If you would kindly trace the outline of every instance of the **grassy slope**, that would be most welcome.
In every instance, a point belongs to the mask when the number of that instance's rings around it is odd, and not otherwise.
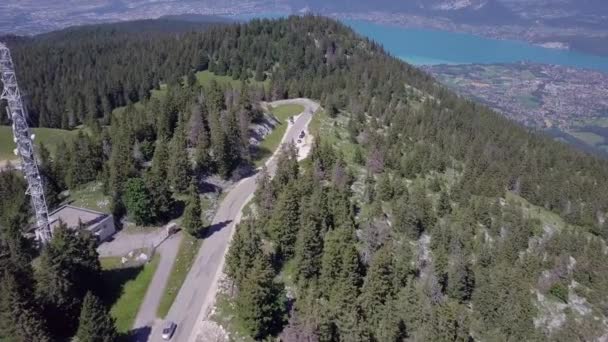
[[[235,80],[230,76],[220,76],[208,71],[202,71],[196,73],[196,77],[200,85],[204,86],[208,86],[213,78],[221,85],[230,85],[234,89],[240,89],[241,85],[241,80]],[[269,84],[269,79],[263,82],[259,82],[252,79],[250,79],[249,82],[254,85],[258,85],[263,84],[267,88]]]
[[[33,132],[36,136],[35,143],[42,143],[53,153],[55,153],[56,149],[60,142],[67,138],[71,138],[77,134],[77,130],[72,131],[49,128],[34,128]],[[0,126],[0,160],[14,160],[19,158],[13,154],[13,150],[15,147],[13,140],[13,135],[10,126]]]
[[[279,145],[286,131],[288,124],[288,119],[293,116],[299,114],[304,111],[304,107],[300,105],[289,104],[276,107],[271,109],[272,114],[279,120],[279,123],[271,133],[267,135],[258,148],[259,153],[258,154],[255,162],[256,166],[262,166],[266,160],[276,149]]]
[[[210,86],[211,80],[215,80],[219,84],[223,86],[229,85],[235,89],[240,89],[241,81],[232,79],[232,77],[228,76],[220,76],[208,71],[202,71],[196,73],[196,77],[199,85],[204,86]],[[166,84],[161,84],[159,89],[152,89],[150,93],[152,97],[158,99],[162,99],[166,94]],[[269,80],[262,82],[258,82],[251,79],[250,82],[253,85],[258,85],[263,84],[266,88],[269,84]],[[125,107],[119,107],[114,109],[114,114],[119,114],[124,111]],[[133,105],[141,109],[143,106],[141,102],[137,102]]]
[[[112,306],[110,312],[116,321],[116,327],[119,332],[123,333],[127,332],[131,329],[136,317],[137,313],[160,260],[158,255],[155,255],[151,261],[142,267],[121,268],[120,258],[102,258],[101,263],[104,271],[103,276],[107,292],[104,299]]]
[[[110,213],[110,197],[103,194],[101,182],[94,181],[83,186],[75,190],[70,190],[70,196],[67,201],[72,201],[71,204],[80,207],[98,211],[108,213]]]

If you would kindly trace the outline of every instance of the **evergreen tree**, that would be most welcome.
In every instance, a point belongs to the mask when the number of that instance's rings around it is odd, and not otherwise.
[[[475,286],[474,274],[471,268],[464,259],[465,258],[459,253],[453,257],[453,261],[448,271],[448,279],[447,294],[458,301],[463,302],[470,300]]]
[[[277,253],[282,260],[286,260],[293,256],[295,244],[300,224],[299,219],[300,196],[291,183],[283,189],[278,198],[275,209],[271,218],[267,226],[268,233],[272,241],[276,243]]]
[[[186,80],[187,85],[192,88],[193,87],[197,84],[197,79],[195,74],[194,71],[191,70],[188,74]]]
[[[102,161],[102,155],[101,147],[88,135],[79,130],[77,135],[70,146],[68,151],[64,151],[71,155],[69,168],[66,171],[66,183],[71,189],[96,179],[101,169]]]
[[[392,220],[394,223],[393,227],[395,231],[402,234],[406,234],[410,238],[415,240],[419,238],[422,232],[422,228],[421,221],[419,215],[413,207],[403,200],[399,200],[393,204],[393,213],[394,219]]]
[[[407,332],[411,336],[416,328],[420,326],[421,322],[425,321],[425,315],[423,311],[423,307],[424,303],[421,298],[420,291],[418,291],[414,284],[414,280],[410,279],[404,288],[403,286],[397,295],[396,301],[397,301],[395,313],[404,324]]]
[[[196,183],[193,178],[188,189],[188,198],[187,203],[182,221],[182,226],[189,234],[193,236],[197,236],[201,233],[203,226],[201,215],[201,206],[200,197],[196,188]]]
[[[131,151],[132,146],[131,135],[124,118],[120,121],[115,119],[112,131],[112,146],[108,169],[109,171],[108,187],[112,200],[112,211],[114,215],[120,217],[124,212],[124,203],[122,199],[125,184],[127,180],[134,172],[134,163]]]
[[[43,143],[40,143],[37,150],[38,152],[38,165],[39,171],[43,179],[44,191],[45,199],[48,207],[53,208],[57,206],[60,202],[61,185],[63,180],[54,167],[50,152]]]
[[[376,185],[378,197],[383,201],[388,201],[392,199],[393,195],[393,188],[391,184],[390,177],[387,172],[383,172],[379,177],[379,179]]]
[[[240,287],[249,270],[253,267],[254,261],[261,256],[261,239],[256,226],[256,222],[248,219],[237,225],[235,234],[226,257],[226,273],[235,283],[237,287]]]
[[[340,276],[343,269],[343,256],[346,249],[352,242],[353,238],[351,234],[342,228],[339,228],[328,232],[325,236],[324,246],[321,264],[321,273],[319,281],[321,289],[321,293],[323,293],[327,296],[329,296],[336,281]]]
[[[211,111],[209,121],[211,136],[212,153],[214,158],[214,163],[220,176],[227,178],[229,177],[235,165],[233,159],[235,156],[231,155],[232,152],[231,141],[226,132],[222,124],[222,120],[220,120],[220,113]]]
[[[49,321],[49,326],[56,336],[68,337],[73,335],[77,327],[79,313],[83,298],[88,291],[96,291],[99,287],[101,269],[96,248],[96,240],[83,229],[79,229],[78,234],[63,224],[53,229],[53,237],[48,245],[44,248],[40,257],[40,263],[35,273],[37,293],[45,307],[45,316]]]
[[[187,146],[187,141],[185,131],[185,124],[182,114],[179,117],[177,126],[171,142],[168,173],[168,178],[172,187],[175,192],[180,193],[186,191],[188,188],[191,172],[191,168]]]
[[[0,339],[8,341],[23,342],[38,341],[42,342],[53,341],[47,329],[46,323],[40,313],[41,309],[36,305],[31,287],[31,283],[29,283],[9,271],[4,271],[0,283]]]
[[[257,65],[256,63],[255,74],[255,78],[254,76],[255,81],[260,82],[264,81],[265,79],[265,77],[263,65],[261,61],[258,61]]]
[[[211,144],[208,130],[203,130],[199,135],[198,140],[195,151],[195,159],[198,172],[204,174],[210,174],[215,171],[215,167],[212,156],[210,154],[211,148]]]
[[[289,144],[283,147],[282,148],[277,157],[277,166],[275,175],[273,179],[273,183],[276,184],[276,188],[278,189],[297,179],[299,175],[299,165],[297,159],[297,150],[294,144]]]
[[[117,339],[117,335],[114,323],[114,320],[110,315],[108,310],[98,298],[89,291],[84,298],[79,320],[79,326],[75,337],[78,342],[113,342]]]
[[[437,206],[437,214],[440,218],[441,217],[447,214],[451,213],[452,209],[450,201],[450,197],[446,191],[441,191],[439,195],[439,198]]]
[[[155,218],[155,213],[153,205],[153,200],[143,179],[139,178],[131,178],[126,182],[124,197],[124,201],[129,217],[133,219],[137,225],[145,225],[154,222]]]
[[[391,249],[387,244],[379,250],[375,254],[366,276],[361,295],[362,307],[365,313],[368,321],[374,327],[378,325],[380,311],[383,305],[392,298],[394,290],[393,287],[393,262],[391,253]]]
[[[301,227],[299,231],[295,248],[295,260],[298,279],[304,283],[318,276],[321,268],[321,260],[323,253],[323,228],[316,212],[316,208],[318,204],[314,202],[314,196],[304,210],[300,223]]]
[[[276,199],[270,176],[266,167],[267,166],[263,166],[256,179],[256,185],[257,185],[255,193],[254,202],[258,211],[258,217],[263,221],[269,218],[272,210],[274,206]]]
[[[336,315],[336,324],[341,336],[347,336],[352,331],[356,331],[361,328],[356,326],[362,321],[363,309],[359,304],[359,299],[360,289],[362,282],[362,268],[360,259],[357,251],[355,245],[351,243],[346,245],[343,251],[340,273],[330,293],[329,303],[331,310]],[[354,312],[357,315],[353,316]]]
[[[25,237],[20,226],[27,224],[25,220],[22,221],[18,218],[13,218],[7,223],[0,223],[0,272],[9,271],[19,274],[24,278],[30,278],[32,272],[31,265],[31,261],[35,252],[32,245],[32,241]]]
[[[244,327],[252,337],[259,340],[263,339],[270,335],[279,331],[284,323],[285,303],[284,295],[280,286],[274,282],[274,274],[270,264],[263,256],[256,259],[252,267],[248,272],[239,289],[239,293],[236,300],[238,310],[237,315],[242,322]]]
[[[173,201],[167,178],[167,171],[166,162],[169,158],[169,154],[166,145],[165,141],[161,139],[157,141],[150,170],[146,175],[146,184],[152,203],[153,210],[157,218],[162,219],[167,219],[173,205]]]

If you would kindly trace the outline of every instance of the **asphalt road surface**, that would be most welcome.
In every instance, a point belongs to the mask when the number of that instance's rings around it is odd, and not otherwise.
[[[166,240],[157,248],[156,253],[160,253],[160,261],[146,293],[135,320],[134,327],[136,330],[153,325],[156,319],[156,312],[162,297],[176,258],[182,238],[184,233],[180,232],[171,236]]]
[[[214,299],[217,288],[217,281],[224,265],[224,259],[234,228],[240,217],[242,209],[253,196],[256,186],[257,174],[242,180],[232,188],[220,205],[208,233],[208,237],[204,241],[199,251],[196,259],[166,318],[177,323],[177,329],[171,341],[194,341],[198,332],[198,326],[205,317]],[[303,105],[305,109],[288,128],[283,139],[282,143],[296,141],[301,131],[305,130],[314,112],[320,107],[317,103],[307,99],[280,100],[270,104],[274,106],[285,104],[298,104]],[[140,327],[136,333],[136,341],[162,341],[161,332],[163,326],[162,322],[152,322],[152,326]],[[266,163],[268,171],[273,175],[276,170],[276,153]]]

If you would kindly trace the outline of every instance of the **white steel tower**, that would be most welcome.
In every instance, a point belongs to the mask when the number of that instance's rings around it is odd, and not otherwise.
[[[3,90],[0,96],[0,100],[6,100],[8,103],[7,112],[12,121],[12,127],[14,139],[16,145],[15,154],[20,156],[21,160],[21,167],[28,184],[27,194],[30,195],[36,218],[36,237],[39,242],[43,244],[47,243],[51,237],[51,230],[49,224],[48,211],[44,195],[43,181],[39,172],[34,151],[33,137],[30,133],[29,127],[27,121],[27,112],[23,105],[15,73],[13,62],[8,47],[4,44],[0,42],[0,81],[4,84]]]

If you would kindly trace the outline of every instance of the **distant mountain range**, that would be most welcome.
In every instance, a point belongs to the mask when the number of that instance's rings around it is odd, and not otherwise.
[[[330,1],[316,0],[286,0],[291,6],[300,6],[311,9],[309,10],[322,12],[327,10],[338,12],[372,11],[403,12],[428,15],[440,15],[451,19],[469,23],[474,23],[478,22],[500,24],[509,22],[520,21],[519,17],[502,3],[496,0],[416,0],[408,1],[384,0],[371,1],[365,0],[355,0],[351,1],[343,0]]]
[[[525,40],[535,44],[556,43],[560,46],[601,55],[608,56],[608,0],[366,0],[226,0],[222,1],[204,0],[68,0],[59,2],[47,0],[3,0],[0,4],[0,33],[33,34],[59,29],[69,26],[86,24],[162,17],[166,15],[226,15],[310,12],[340,18],[353,18],[400,25],[471,33],[496,38]]]
[[[390,0],[378,0],[374,1],[364,0],[337,0],[333,1],[315,0],[283,0],[287,4],[297,7],[308,8],[314,11],[322,11],[326,10],[342,12],[363,11],[363,10],[408,12],[419,14],[442,16],[463,23],[472,24],[476,23],[493,24],[520,24],[524,22],[536,22],[541,21],[555,25],[568,25],[575,24],[608,29],[608,1],[602,0],[412,0],[408,1]]]

